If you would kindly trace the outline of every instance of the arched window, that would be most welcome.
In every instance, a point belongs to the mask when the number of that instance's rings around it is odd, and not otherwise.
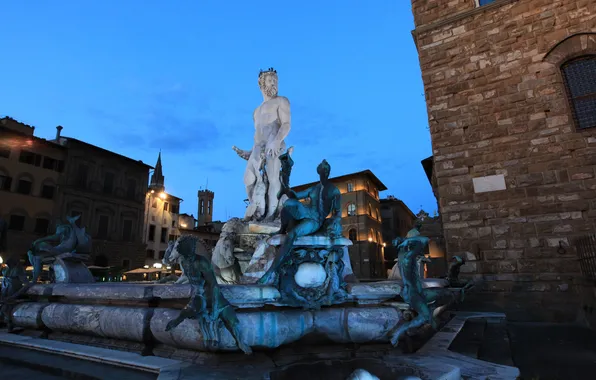
[[[574,119],[576,124],[577,129],[584,129],[596,127],[596,55],[589,55],[568,61],[561,66],[561,70]]]
[[[199,215],[204,215],[204,200],[200,200],[200,206]]]
[[[357,240],[357,232],[355,228],[353,228],[349,230],[349,238],[352,242],[356,242]]]
[[[366,188],[367,192],[371,193],[370,192],[370,184],[367,180],[366,183]]]
[[[353,192],[354,190],[354,186],[352,182],[348,182],[347,185],[347,192]]]
[[[373,213],[372,212],[372,207],[370,203],[368,205],[368,215],[372,217]]]
[[[377,220],[380,220],[379,210],[377,209],[375,209],[376,217]]]
[[[356,207],[355,203],[352,202],[348,204],[347,208],[347,212],[348,216],[355,216],[356,214]]]
[[[370,243],[371,242],[374,241],[375,237],[375,234],[373,229],[371,227],[369,231],[369,235],[368,239]]]
[[[212,215],[212,201],[210,200],[208,200],[207,215]]]
[[[377,243],[380,244],[382,243],[382,239],[381,234],[378,230],[377,233]]]

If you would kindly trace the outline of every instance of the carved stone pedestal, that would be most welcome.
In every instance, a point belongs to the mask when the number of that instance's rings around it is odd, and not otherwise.
[[[282,302],[288,306],[303,307],[307,309],[318,309],[322,306],[343,303],[347,297],[346,284],[344,280],[344,256],[348,246],[352,244],[351,240],[345,238],[331,239],[325,236],[309,236],[297,238],[290,255],[281,266],[275,285],[278,289],[282,297]],[[277,235],[268,239],[267,244],[277,250],[284,243],[285,235]]]

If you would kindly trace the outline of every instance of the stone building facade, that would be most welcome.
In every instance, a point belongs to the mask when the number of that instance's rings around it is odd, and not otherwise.
[[[53,233],[57,224],[66,222],[66,216],[81,215],[76,224],[85,227],[93,239],[92,265],[123,267],[127,269],[144,263],[145,249],[141,239],[144,203],[149,166],[143,163],[73,138],[61,136],[62,126],[57,127],[56,139],[48,140],[34,136],[34,128],[7,117],[0,120],[0,216],[8,221],[7,254],[26,258],[26,253],[32,242],[38,238]]]
[[[175,240],[181,235],[180,226],[180,206],[182,199],[166,192],[161,156],[160,152],[145,196],[144,225],[143,241],[146,245],[146,250],[145,265],[151,266],[156,263],[160,263],[164,256],[169,242]]]
[[[59,218],[64,221],[66,216],[80,215],[77,224],[85,227],[93,240],[93,253],[89,263],[98,266],[107,266],[120,267],[126,270],[144,265],[145,245],[142,240],[143,218],[145,207],[145,196],[147,192],[148,174],[151,166],[130,158],[79,140],[61,135],[62,127],[58,126],[56,137],[52,142],[66,148],[67,154],[65,170],[58,183],[59,191],[56,200]]]
[[[596,2],[587,0],[411,0],[416,27],[413,33],[418,51],[425,92],[434,159],[434,172],[448,255],[465,255],[469,260],[464,270],[483,282],[481,290],[469,298],[477,309],[483,304],[488,308],[505,310],[511,319],[573,320],[579,307],[577,293],[573,291],[580,273],[574,247],[575,238],[594,232],[596,216],[596,73]]]
[[[55,219],[59,212],[57,204],[59,178],[64,173],[67,156],[66,148],[41,138],[34,136],[34,127],[23,124],[11,118],[7,117],[0,119],[0,217],[8,223],[7,252],[0,253],[9,256],[15,255],[24,256],[33,241],[40,237],[48,234],[55,225]]]
[[[342,223],[344,236],[352,240],[353,244],[349,249],[350,256],[354,273],[360,279],[376,278],[383,278],[386,274],[386,266],[384,256],[384,249],[387,244],[383,238],[382,230],[379,192],[388,189],[370,170],[363,171],[331,178],[330,181],[337,186],[342,195]],[[292,189],[299,192],[317,184],[315,182],[294,187]]]

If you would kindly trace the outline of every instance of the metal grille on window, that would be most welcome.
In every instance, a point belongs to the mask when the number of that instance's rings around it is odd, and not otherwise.
[[[596,56],[587,56],[571,61],[563,65],[562,71],[573,113],[578,129],[583,129],[596,127]]]

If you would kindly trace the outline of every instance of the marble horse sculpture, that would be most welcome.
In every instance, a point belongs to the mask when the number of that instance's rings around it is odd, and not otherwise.
[[[180,313],[178,317],[170,321],[166,327],[166,332],[175,328],[186,319],[196,319],[199,325],[202,337],[206,345],[209,344],[216,345],[220,340],[219,330],[222,323],[232,335],[240,349],[247,354],[251,354],[252,350],[242,339],[239,328],[239,322],[234,309],[223,295],[217,282],[211,262],[201,255],[196,255],[197,238],[190,235],[183,235],[173,244],[169,245],[166,255],[169,259],[168,264],[172,264],[180,259],[181,266],[192,288],[191,298],[188,304]]]
[[[402,298],[417,315],[411,320],[397,326],[394,330],[389,333],[391,343],[396,346],[401,338],[405,335],[408,330],[418,327],[428,323],[435,329],[437,329],[437,322],[433,315],[433,311],[438,305],[438,300],[445,300],[454,301],[455,299],[453,292],[445,288],[424,288],[422,279],[419,268],[419,261],[429,261],[424,256],[426,248],[429,242],[429,238],[421,236],[414,236],[405,239],[399,243],[398,250],[402,249],[405,253],[398,263],[403,283],[401,294]]]
[[[29,261],[33,267],[33,273],[32,282],[34,283],[38,280],[44,263],[52,263],[57,259],[78,262],[88,260],[92,247],[92,243],[90,235],[86,233],[85,228],[77,227],[76,222],[80,216],[67,217],[67,224],[58,224],[55,234],[35,240],[32,244],[28,252]],[[57,243],[55,246],[50,243]],[[85,277],[89,278],[90,274]]]

